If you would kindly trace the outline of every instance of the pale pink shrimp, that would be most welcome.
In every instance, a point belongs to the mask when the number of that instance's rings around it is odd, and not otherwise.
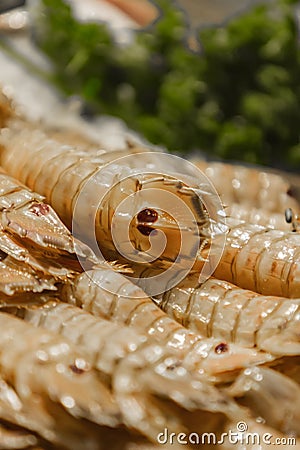
[[[244,208],[258,208],[266,213],[278,213],[284,215],[285,208],[293,208],[297,213],[300,209],[299,196],[298,192],[299,179],[296,179],[295,187],[290,182],[291,175],[282,175],[261,169],[251,168],[239,165],[228,164],[220,162],[211,162],[193,159],[193,163],[201,169],[211,180],[215,186],[224,203],[229,206],[235,203],[242,204]]]
[[[196,276],[189,276],[182,283],[161,295],[155,301],[167,314],[186,327],[197,333],[207,337],[211,336],[248,347],[255,346],[260,349],[278,355],[300,355],[300,299],[293,300],[279,297],[263,296],[256,293],[239,288],[227,282],[211,278],[200,285]]]
[[[48,331],[37,329],[21,320],[5,313],[0,313],[1,336],[0,345],[0,353],[1,375],[6,382],[12,385],[21,401],[26,407],[35,409],[34,403],[47,410],[48,401],[50,410],[56,406],[51,403],[53,402],[62,407],[72,416],[85,418],[105,426],[114,426],[120,423],[119,410],[107,387],[101,382],[87,359],[67,340]],[[52,434],[55,440],[55,429],[48,434]]]
[[[77,255],[94,261],[92,252],[88,247],[76,240],[62,223],[52,208],[43,202],[43,198],[26,187],[0,169],[0,209],[1,213],[0,234],[0,250],[15,259],[35,269],[61,279],[65,279],[72,274],[73,268],[80,269],[77,259]]]
[[[41,195],[32,192],[19,182],[8,175],[0,168],[0,302],[4,304],[11,301],[17,301],[17,297],[8,299],[8,296],[17,296],[19,301],[24,293],[23,301],[29,292],[37,293],[46,290],[56,290],[55,283],[67,280],[82,269],[77,259],[77,255],[89,261],[91,266],[96,260],[91,250],[85,245],[76,240],[62,223],[52,208],[43,202]]]
[[[296,298],[300,297],[300,234],[296,232],[287,232],[269,229],[261,226],[242,223],[235,226],[231,227],[226,237],[226,244],[219,263],[214,273],[214,277],[231,282],[237,286],[263,294]]]
[[[197,194],[197,190],[181,183],[178,179],[162,175],[165,168],[159,166],[160,154],[156,154],[157,174],[137,175],[134,158],[126,165],[116,164],[111,166],[108,163],[127,153],[134,153],[137,149],[129,148],[119,152],[87,152],[62,145],[50,139],[44,133],[16,124],[9,129],[3,129],[1,139],[2,145],[1,158],[2,164],[13,174],[29,185],[45,195],[68,225],[72,225],[72,214],[80,191],[85,182],[91,179],[100,167],[109,167],[102,177],[93,182],[78,212],[76,219],[84,233],[96,233],[98,242],[104,257],[110,260],[120,259],[124,262],[112,238],[112,218],[117,207],[126,198],[150,185],[162,191],[171,192],[180,198],[194,214],[201,239],[200,249],[198,240],[189,227],[186,228],[187,244],[181,255],[180,264],[191,261],[191,252],[197,247],[196,252],[201,250],[201,256],[193,269],[203,268],[203,259],[211,248],[212,235],[211,222]],[[269,295],[278,295],[290,297],[300,297],[300,283],[298,279],[298,255],[297,250],[300,240],[298,233],[270,230],[260,226],[241,223],[230,228],[222,257],[214,274],[218,278],[230,281],[242,287]],[[154,198],[137,213],[126,212],[120,215],[119,231],[126,229],[122,240],[131,246],[133,251],[125,261],[135,269],[130,258],[140,251],[144,255],[149,247],[149,235],[153,233],[163,231],[167,239],[166,247],[153,264],[163,269],[173,263],[178,255],[183,230],[178,227],[172,217],[156,208],[158,199]],[[131,218],[128,231],[123,222],[125,216]],[[96,228],[90,227],[92,214],[95,213]],[[138,153],[143,156],[146,166],[148,162],[148,152]],[[99,208],[98,201],[102,194],[106,194]],[[20,156],[22,154],[22,164],[18,163]],[[270,211],[275,209],[269,206]]]
[[[256,224],[261,225],[265,227],[277,229],[287,231],[291,231],[291,225],[286,220],[284,212],[281,213],[277,212],[270,213],[261,208],[249,207],[248,205],[236,203],[233,203],[228,206],[224,208],[228,219],[226,224],[234,225],[235,222],[238,223],[244,222],[249,224]]]
[[[3,129],[0,137],[1,151],[0,161],[5,170],[45,197],[69,228],[79,229],[81,239],[89,243],[94,240],[94,234],[105,258],[111,261],[117,260],[131,264],[138,252],[139,257],[146,255],[149,249],[149,236],[153,231],[160,236],[162,230],[166,237],[166,245],[159,257],[155,257],[155,264],[163,267],[172,264],[177,257],[181,247],[181,262],[190,261],[191,255],[209,241],[215,222],[211,221],[202,201],[201,194],[211,197],[211,192],[199,188],[197,181],[190,177],[185,182],[183,173],[178,174],[178,162],[175,168],[168,168],[160,152],[150,153],[149,149],[131,146],[120,151],[89,151],[64,145],[50,138],[42,132],[25,126],[23,122],[16,122],[8,129]],[[180,215],[182,220],[179,224],[169,211],[166,203],[162,209],[161,200],[163,193],[173,200],[177,198],[181,206]],[[118,230],[127,230],[126,239],[121,240],[124,244],[123,253],[115,244],[113,238],[113,219],[118,220]],[[126,214],[117,208],[126,201]],[[136,156],[119,162],[118,158],[132,155]],[[181,236],[186,236],[185,245],[181,246]],[[192,223],[185,213],[186,209],[190,212]],[[156,195],[147,196],[151,190],[156,190]],[[180,171],[184,172],[185,169],[181,161]]]
[[[33,269],[24,263],[14,260],[12,257],[8,256],[2,252],[0,255],[1,256],[0,265],[0,303],[2,306],[6,304],[16,304],[24,300],[33,301],[33,294],[43,292],[44,290],[51,291],[57,291],[56,285],[57,281],[54,277]]]
[[[2,141],[4,148],[2,152],[2,162],[9,171],[34,188],[44,194],[70,226],[73,208],[82,185],[102,166],[121,154],[107,153],[101,150],[100,154],[87,153],[68,147],[61,146],[56,142],[50,140],[40,132],[24,130],[3,130]],[[231,227],[227,237],[225,248],[219,264],[214,274],[217,278],[224,279],[240,286],[263,294],[293,297],[300,297],[300,281],[297,274],[299,265],[297,248],[300,243],[300,236],[296,233],[273,230],[256,225],[242,223]],[[120,171],[129,175],[123,187],[118,183],[104,199],[101,208],[97,209],[96,232],[103,255],[110,260],[121,259],[112,239],[111,220],[117,205],[127,196],[149,183],[158,188],[172,191],[183,198],[190,210],[197,210],[198,224],[203,243],[210,239],[210,224],[199,199],[194,190],[178,184],[178,180],[171,180],[161,176],[143,180],[136,175],[133,168],[117,164],[88,192],[92,196],[83,203],[78,219],[86,232],[94,232],[89,225],[92,205],[97,205],[100,184],[102,191],[111,187],[112,180],[119,179]],[[137,251],[149,249],[149,240],[148,231],[163,230],[168,238],[166,249],[155,261],[155,265],[162,267],[174,263],[180,241],[178,234],[179,230],[167,214],[160,218],[154,203],[132,218],[129,233],[130,239]],[[198,242],[191,232],[181,259],[188,262],[191,258],[191,251]],[[201,250],[201,258],[196,264],[195,269],[203,267],[203,259],[209,247]],[[23,164],[16,163],[16,152],[21,152]],[[143,215],[144,222],[137,221]]]
[[[147,333],[148,338],[178,352],[184,357],[185,367],[194,372],[202,373],[214,380],[221,380],[231,377],[234,371],[246,366],[263,363],[274,359],[274,355],[247,348],[215,338],[204,339],[200,334],[187,330],[165,314],[144,294],[142,290],[127,280],[120,274],[108,268],[102,267],[82,274],[76,278],[72,284],[64,288],[63,299],[76,304],[92,314],[125,324],[133,327],[140,332]]]
[[[154,441],[161,427],[179,431],[184,425],[181,421],[181,416],[185,410],[202,415],[209,421],[212,415],[217,413],[228,417],[237,416],[242,413],[230,399],[222,395],[215,387],[211,385],[206,377],[200,377],[188,371],[185,367],[184,361],[178,353],[163,345],[152,341],[142,334],[138,334],[134,329],[93,316],[74,306],[63,303],[51,302],[41,307],[29,307],[18,311],[24,320],[36,326],[45,328],[68,338],[82,350],[90,362],[100,373],[103,379],[107,378],[107,383],[112,386],[112,391],[117,404],[122,412],[122,419],[127,426],[135,429]],[[170,409],[169,402],[174,403]]]

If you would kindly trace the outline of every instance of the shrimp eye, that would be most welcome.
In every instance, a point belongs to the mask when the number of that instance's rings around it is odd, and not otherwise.
[[[80,375],[89,370],[90,368],[90,367],[86,362],[86,361],[80,358],[77,358],[74,363],[69,366],[69,367],[74,374]]]
[[[219,354],[227,352],[228,350],[229,349],[227,344],[225,343],[222,343],[218,344],[215,348],[215,353]]]
[[[148,223],[152,223],[158,220],[158,214],[154,209],[146,208],[138,213],[137,218],[138,222]]]
[[[30,211],[33,213],[38,216],[40,216],[47,215],[50,211],[50,209],[48,205],[44,203],[35,203],[31,206]]]
[[[291,223],[293,218],[293,213],[291,208],[287,208],[285,211],[285,219],[287,223]]]
[[[71,365],[69,366],[73,373],[77,374],[81,375],[80,374],[84,373],[84,370],[80,368],[79,368],[75,365]]]

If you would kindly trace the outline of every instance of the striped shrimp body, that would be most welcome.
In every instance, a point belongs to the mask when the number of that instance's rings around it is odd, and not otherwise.
[[[300,297],[300,255],[299,251],[300,241],[300,233],[295,233],[269,229],[261,226],[242,223],[238,225],[231,227],[227,235],[225,247],[219,263],[214,273],[214,277],[230,282],[244,288],[266,295],[274,295],[293,298]]]
[[[215,223],[210,220],[200,196],[211,197],[211,192],[201,188],[197,185],[191,187],[188,183],[194,183],[191,176],[184,178],[184,171],[188,172],[181,160],[180,169],[181,175],[177,173],[178,163],[174,162],[174,167],[165,166],[170,162],[168,156],[158,152],[152,153],[147,149],[132,147],[117,151],[85,151],[71,147],[50,139],[40,131],[24,128],[24,123],[2,130],[0,139],[1,149],[1,165],[12,175],[45,197],[70,229],[73,225],[73,230],[77,236],[89,243],[93,242],[95,234],[102,253],[106,259],[132,263],[134,261],[143,263],[155,260],[155,265],[168,266],[173,263],[181,249],[181,261],[190,261],[191,254],[196,254],[202,244],[210,238]],[[155,245],[149,249],[149,236],[160,243],[161,231],[167,236],[166,245],[163,251],[157,253]],[[181,217],[179,222],[168,211],[177,198],[176,212]],[[118,249],[113,241],[113,234],[117,230],[120,243]],[[130,157],[119,162],[119,157]],[[216,224],[215,232],[221,232]],[[188,219],[186,214],[189,210]]]
[[[204,379],[195,378],[184,367],[183,361],[173,351],[156,343],[150,342],[143,334],[139,334],[133,329],[93,316],[74,306],[63,303],[51,302],[42,307],[29,307],[18,312],[25,320],[33,324],[64,335],[83,350],[95,368],[103,375],[107,377],[116,401],[122,412],[122,417],[126,425],[139,431],[155,442],[157,434],[165,427],[173,430],[182,431],[181,416],[185,410],[203,415],[208,422],[212,415],[219,414],[223,417],[236,417],[242,412],[230,400]]]
[[[0,173],[0,199],[1,225],[2,229],[11,233],[21,238],[28,240],[32,243],[46,249],[59,252],[64,251],[72,253],[76,251],[80,252],[80,247],[75,249],[75,243],[70,233],[61,222],[57,215],[51,207],[43,202],[43,197],[31,191],[19,182],[1,170]]]
[[[268,353],[260,352],[255,349],[247,349],[235,344],[227,344],[222,340],[215,338],[204,339],[200,334],[187,330],[165,314],[144,294],[142,290],[111,269],[101,268],[83,273],[77,277],[72,285],[64,287],[63,299],[79,306],[92,314],[125,324],[133,327],[140,332],[147,333],[148,338],[153,342],[163,343],[164,347],[175,350],[183,357],[185,366],[188,370],[218,382],[231,377],[235,371],[253,364],[259,364],[273,360],[273,356]]]
[[[31,191],[19,182],[0,170],[0,249],[2,253],[6,254],[40,272],[63,279],[72,274],[73,268],[80,268],[76,262],[76,255],[93,260],[93,255],[90,249],[85,245],[76,240],[62,223],[52,208],[43,202],[43,197]]]
[[[179,183],[178,179],[164,176],[159,172],[145,174],[149,154],[140,152],[126,164],[112,163],[121,153],[99,151],[101,154],[85,153],[50,140],[42,133],[24,129],[20,130],[11,128],[2,130],[1,140],[2,144],[1,159],[3,165],[9,172],[43,194],[70,227],[74,207],[76,210],[73,225],[81,229],[79,238],[85,238],[89,232],[97,234],[97,240],[103,255],[109,260],[117,260],[127,263],[137,271],[132,261],[144,263],[152,259],[152,266],[168,267],[173,264],[178,254],[181,241],[186,243],[181,253],[181,260],[177,265],[190,263],[193,259],[190,255],[197,254],[201,245],[210,240],[212,235],[211,224],[206,215],[195,189]],[[289,297],[300,297],[300,286],[298,274],[297,249],[300,242],[299,234],[269,229],[256,225],[239,224],[231,227],[227,237],[225,249],[214,275],[218,278],[232,282],[244,288],[268,295],[277,295]],[[190,225],[184,224],[180,229],[171,216],[162,211],[161,199],[166,191],[180,198],[197,219],[197,227],[201,240],[191,230]],[[165,250],[153,261],[152,247],[148,253],[153,232],[164,232],[167,238]],[[134,166],[141,154],[146,167],[142,170]],[[145,196],[138,203],[135,198],[135,192],[143,192]],[[122,248],[116,248],[112,233],[117,235]],[[196,261],[195,270],[203,267],[203,258]],[[147,195],[152,188],[159,189],[159,195]],[[17,164],[16,151],[22,155],[22,164]],[[201,250],[202,257],[208,254],[209,245]],[[157,154],[156,159],[158,168],[163,155]],[[104,168],[99,176],[93,177],[100,167]],[[119,204],[125,204],[124,209],[118,210]],[[80,192],[85,185],[83,198]],[[126,149],[125,153],[135,149]]]
[[[238,288],[230,283],[211,278],[199,286],[196,276],[189,276],[179,286],[175,287],[161,295],[155,301],[166,313],[184,326],[195,332],[207,337],[211,336],[248,347],[256,347],[267,352],[277,355],[300,355],[300,299],[293,300],[284,298],[263,296],[251,291]]]
[[[5,313],[0,313],[1,338],[0,343],[0,356],[1,374],[5,381],[11,384],[23,404],[34,409],[35,402],[47,410],[47,401],[51,410],[53,402],[62,407],[72,416],[86,418],[101,425],[114,426],[119,423],[119,411],[109,391],[104,384],[100,382],[95,372],[91,367],[89,361],[67,340],[48,331],[37,329],[21,320]]]
[[[278,213],[284,215],[285,208],[291,208],[297,212],[300,209],[298,187],[292,185],[286,177],[259,169],[250,168],[239,165],[234,165],[217,162],[212,162],[193,160],[193,163],[203,171],[214,184],[225,205],[231,205],[235,203],[241,204],[246,209],[257,208],[266,213]],[[295,183],[299,185],[298,178]]]
[[[243,222],[260,225],[268,228],[277,229],[285,231],[291,231],[291,224],[287,222],[284,212],[281,213],[277,212],[270,213],[261,208],[250,207],[244,204],[233,203],[229,206],[225,207],[227,218],[227,225],[232,225]]]
[[[29,300],[28,292],[38,293],[44,290],[56,290],[55,284],[59,281],[64,281],[72,277],[74,273],[82,270],[77,260],[77,254],[92,264],[96,261],[91,250],[85,245],[76,240],[62,223],[52,208],[43,202],[43,198],[38,194],[34,193],[0,169],[0,300],[2,304],[19,301],[23,294],[22,301]],[[15,295],[19,298],[10,298]]]

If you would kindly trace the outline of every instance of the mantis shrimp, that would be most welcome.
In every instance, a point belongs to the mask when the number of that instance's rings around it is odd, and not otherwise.
[[[293,300],[279,297],[263,296],[256,293],[238,288],[230,283],[211,278],[199,285],[197,278],[193,275],[186,278],[181,284],[162,294],[155,302],[169,315],[184,326],[203,336],[211,336],[223,339],[227,342],[234,342],[245,347],[256,347],[276,355],[300,355],[300,341],[299,337],[300,323],[300,299]]]
[[[261,225],[267,227],[287,231],[291,229],[284,212],[290,209],[296,213],[300,212],[300,181],[298,177],[294,176],[291,184],[287,177],[291,175],[282,175],[257,169],[247,167],[216,162],[209,162],[197,160],[193,160],[194,164],[202,170],[214,184],[225,206],[225,211],[232,224],[236,218],[237,223],[242,221],[248,223]]]
[[[295,298],[300,297],[300,255],[299,251],[300,239],[300,233],[286,232],[279,230],[273,230],[257,225],[247,224],[243,223],[230,228],[226,238],[226,244],[221,259],[214,273],[215,277],[230,282],[244,288],[266,295],[271,295]]]
[[[292,226],[288,223],[286,219],[286,215],[278,212],[270,213],[261,208],[250,207],[244,204],[233,203],[228,206],[224,208],[228,219],[230,224],[245,222],[247,223],[256,224],[269,228],[277,229],[285,231],[290,231]],[[287,207],[286,211],[289,209]]]
[[[68,441],[71,448],[81,449],[78,439],[83,441],[88,449],[98,449],[95,433],[91,427],[78,423],[78,417],[86,418],[105,427],[118,425],[119,421],[119,410],[109,391],[96,375],[83,355],[68,341],[50,332],[39,330],[12,316],[1,312],[0,317],[1,332],[0,351],[1,375],[3,381],[0,386],[1,398],[4,405],[0,404],[0,413],[3,418],[37,432],[46,439],[58,444],[64,445]],[[99,426],[98,432],[102,431]]]
[[[98,319],[93,320],[89,314],[80,313],[77,308],[62,303],[45,305],[41,307],[30,307],[17,311],[25,320],[37,326],[42,326],[57,332],[59,332],[77,342],[85,348],[85,353],[90,356],[92,351],[97,359],[99,356],[106,353],[99,341],[101,332],[98,333],[96,323],[100,325],[99,316],[103,315],[106,308],[110,309],[110,313],[115,315],[114,321],[118,319],[119,325],[115,328],[120,330],[120,324],[125,322],[138,330],[147,330],[147,316],[150,318],[151,303],[147,303],[146,298],[134,300],[132,295],[133,289],[137,295],[137,287],[131,284],[127,286],[122,283],[117,299],[113,296],[114,305],[109,304],[109,293],[105,295],[106,289],[112,281],[115,285],[119,275],[112,271],[111,272],[112,277],[108,272],[103,278],[102,293],[101,297],[101,290],[92,283],[93,288],[85,292],[85,302],[82,306],[86,309],[97,313]],[[275,403],[278,399],[278,393],[276,389],[275,395],[270,388],[268,395],[263,383],[268,383],[268,376],[273,380],[274,375],[280,386],[279,393],[282,392],[282,412],[284,403],[286,403],[286,410],[290,411],[289,415],[282,414],[282,422],[285,416],[285,427],[284,432],[298,430],[298,420],[296,415],[297,407],[293,404],[294,409],[288,408],[288,402],[285,398],[293,392],[295,398],[296,393],[300,394],[299,386],[288,378],[270,369],[261,368],[264,375],[261,379],[253,375],[260,389],[265,392],[266,397],[270,403]],[[259,395],[256,388],[251,396],[248,387],[249,374],[256,373],[261,369],[251,365],[240,375],[231,387],[224,390],[232,396],[241,397],[245,391],[248,394],[243,404],[251,409],[257,416],[260,412],[272,426],[278,425],[273,417],[266,413],[268,409],[263,414],[253,403],[255,399],[255,395]],[[162,337],[154,335],[159,332],[162,333],[164,328],[169,331],[169,340],[171,340],[170,329],[171,322],[169,319],[169,327],[167,326],[168,320],[163,321],[163,316],[158,314],[155,317],[155,308],[152,308],[152,316],[156,318],[149,329],[147,342],[156,341],[163,343]],[[75,299],[77,289],[83,288],[83,277],[87,282],[87,277],[92,276],[85,273],[79,277],[82,284],[72,289],[73,293],[73,299]],[[185,352],[181,351],[182,356],[182,366],[177,363],[177,367],[182,367],[188,368],[188,373],[193,373],[187,359],[183,358]],[[131,290],[131,294],[130,298],[122,297],[121,293],[125,293],[126,288]],[[117,351],[113,339],[106,339],[111,344],[119,356],[122,352]],[[139,317],[138,323],[129,324],[130,317],[137,319]],[[202,345],[202,352],[206,341],[200,340],[198,345]],[[94,365],[101,368],[101,358],[99,362],[95,361]],[[207,373],[205,373],[199,378],[205,381]],[[95,280],[95,275],[100,273],[95,270],[93,275]],[[139,314],[138,310],[138,306],[143,306]],[[231,354],[231,358],[238,357],[238,355]],[[76,301],[80,303],[78,292]],[[205,358],[209,359],[212,355],[208,354]],[[177,329],[177,334],[179,338],[180,329]],[[113,352],[111,349],[108,353],[113,356]],[[112,330],[114,324],[109,321]],[[163,348],[169,348],[164,342]],[[145,319],[142,325],[141,318]],[[175,334],[174,329],[173,332],[173,341]],[[159,392],[163,391],[160,386]],[[100,281],[98,275],[98,286]],[[293,420],[290,418],[293,413]],[[133,303],[130,308],[129,303]],[[227,345],[223,341],[223,346]],[[183,346],[180,350],[185,350]],[[176,355],[181,354],[176,351]],[[135,379],[139,376],[135,374]],[[99,295],[97,299],[97,291]],[[279,421],[280,417],[276,419]]]
[[[57,281],[63,281],[73,277],[75,273],[82,270],[77,260],[77,254],[81,255],[84,259],[89,260],[91,265],[96,261],[91,250],[87,246],[76,240],[62,223],[52,208],[43,202],[43,198],[38,194],[34,193],[0,169],[0,301],[2,305],[6,303],[31,300],[31,293],[40,293],[45,290],[56,290]]]
[[[184,264],[189,265],[195,255],[196,260],[192,270],[202,270],[211,249],[210,242],[214,242],[214,238],[225,233],[220,216],[210,220],[198,195],[200,189],[196,187],[192,188],[172,176],[163,175],[163,169],[146,174],[134,168],[140,154],[147,170],[147,158],[152,154],[145,151],[137,154],[122,165],[111,162],[128,151],[134,154],[135,148],[116,152],[87,152],[60,145],[39,131],[33,132],[25,128],[11,125],[11,129],[3,129],[1,137],[2,148],[0,160],[5,169],[29,186],[44,195],[67,225],[71,227],[74,207],[77,211],[72,225],[80,226],[83,234],[95,233],[103,256],[110,261],[117,260],[133,267],[150,262],[158,267],[166,268],[173,264],[180,268]],[[219,248],[221,257],[217,267],[211,267],[214,276],[265,295],[277,295],[289,297],[300,297],[299,262],[299,251],[300,237],[298,233],[270,229],[257,225],[239,223],[229,227],[224,248]],[[165,191],[172,195],[173,200],[177,195],[192,214],[194,227],[189,223],[179,227],[171,215],[164,211],[159,203]],[[152,235],[164,231],[166,239],[165,249],[157,255],[151,254]],[[125,258],[121,248],[116,248],[113,234],[115,230],[125,250]],[[145,196],[138,200],[134,197],[136,192],[144,192]],[[81,189],[87,185],[81,200],[76,209]],[[100,166],[104,171],[95,180],[92,175],[98,172]],[[159,194],[148,196],[152,189],[159,189]],[[155,157],[158,165],[162,155],[158,153]],[[182,241],[186,243],[180,254],[179,249]],[[118,205],[125,203],[125,207],[118,212]],[[113,222],[114,213],[118,217],[117,224]],[[152,155],[148,163],[153,166]],[[90,225],[95,222],[95,230]],[[97,251],[92,244],[93,251]]]
[[[169,348],[150,341],[142,334],[137,333],[134,329],[94,317],[77,307],[60,302],[56,303],[52,301],[42,307],[31,307],[20,309],[16,313],[27,322],[34,325],[62,335],[83,351],[91,367],[98,371],[100,378],[110,386],[115,400],[121,412],[121,420],[126,426],[137,430],[155,442],[156,437],[160,430],[165,427],[171,430],[182,431],[182,427],[188,427],[188,422],[181,422],[188,411],[193,412],[194,418],[205,417],[206,427],[216,422],[220,425],[229,418],[238,417],[242,412],[230,398],[222,394],[204,378],[196,377],[185,368],[184,361],[178,354]],[[91,385],[90,395],[95,392]],[[35,331],[41,334],[41,328]]]
[[[238,204],[248,210],[255,208],[267,215],[267,213],[280,213],[284,218],[284,212],[288,207],[298,212],[300,208],[299,199],[299,178],[292,184],[288,179],[288,175],[284,176],[274,173],[259,169],[217,162],[210,162],[194,159],[193,163],[202,170],[214,184],[225,205],[230,205]],[[238,209],[233,207],[231,211],[238,213]]]
[[[112,151],[89,151],[64,145],[48,137],[43,132],[26,127],[23,122],[16,121],[11,124],[10,129],[3,129],[1,135],[1,153],[0,162],[5,169],[31,188],[44,195],[63,221],[81,239],[88,243],[97,254],[93,241],[95,235],[102,254],[109,261],[117,260],[134,268],[135,264],[153,262],[163,268],[168,267],[180,256],[180,265],[190,264],[191,255],[197,256],[208,243],[212,235],[224,235],[224,229],[218,225],[218,210],[211,221],[202,200],[203,197],[208,205],[213,196],[209,185],[190,185],[191,179],[189,162],[186,168],[180,160],[181,175],[177,174],[179,161],[172,158],[173,167],[167,169],[170,159],[160,152],[152,153],[148,149],[131,146],[124,150]],[[166,234],[165,245],[161,252],[162,232]],[[174,211],[169,211],[166,202],[170,205],[174,204]],[[117,247],[113,238],[117,236],[119,243]]]
[[[184,357],[184,361],[188,370],[202,374],[214,381],[220,381],[231,378],[235,371],[253,364],[265,363],[274,359],[270,354],[251,349],[247,349],[234,344],[227,344],[222,340],[214,338],[205,339],[200,334],[189,331],[169,317],[154,304],[144,293],[141,289],[112,269],[99,267],[79,275],[72,284],[65,285],[62,292],[62,299],[74,304],[95,315],[133,327],[140,332],[146,333],[151,341],[163,343],[165,347],[175,350]]]

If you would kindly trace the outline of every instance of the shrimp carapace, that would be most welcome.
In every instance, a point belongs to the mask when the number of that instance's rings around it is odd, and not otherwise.
[[[1,164],[9,173],[45,197],[74,235],[89,244],[95,253],[111,261],[117,260],[133,267],[137,264],[154,264],[163,270],[176,262],[178,266],[192,265],[191,261],[199,257],[204,247],[209,247],[211,238],[224,233],[224,226],[219,224],[225,217],[219,197],[207,178],[201,178],[201,172],[189,162],[175,156],[130,145],[124,149],[112,151],[86,149],[73,147],[52,139],[43,132],[16,120],[9,128],[2,130],[0,138],[1,152]]]

